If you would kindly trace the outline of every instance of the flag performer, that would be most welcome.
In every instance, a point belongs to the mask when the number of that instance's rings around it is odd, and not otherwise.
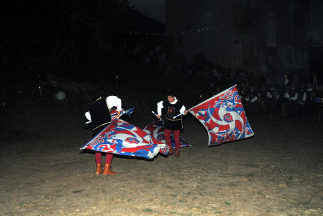
[[[119,119],[122,108],[121,107],[122,102],[121,99],[115,96],[110,96],[106,97],[101,97],[92,103],[91,107],[89,112],[85,113],[86,118],[91,121],[92,131],[92,138],[102,131],[102,130],[112,122],[110,110],[114,107],[117,107],[117,114],[115,119]],[[95,155],[96,165],[97,169],[96,174],[114,175],[118,173],[111,171],[111,163],[113,158],[113,154],[107,153],[105,162],[104,171],[102,171],[102,166],[101,162],[102,152],[95,151]]]
[[[165,128],[164,127],[164,122],[161,118],[157,121],[155,121],[147,125],[143,130],[149,134],[150,134],[158,140],[164,142],[162,143],[166,143],[164,132]],[[180,145],[179,146],[180,148],[185,147],[191,147],[191,145],[185,141],[183,137],[179,136]],[[175,148],[174,136],[171,133],[170,138],[171,136],[172,147]],[[153,111],[152,112],[156,117],[157,119],[157,114]]]
[[[186,109],[182,102],[178,101],[173,90],[167,93],[167,100],[158,102],[157,105],[157,114],[158,112],[157,118],[159,119],[161,118],[162,110],[163,108],[166,112],[166,114],[164,122],[164,128],[165,126],[164,134],[166,142],[170,149],[169,154],[170,155],[174,154],[174,149],[172,148],[172,144],[170,136],[172,131],[173,132],[175,144],[175,154],[174,158],[179,158],[179,153],[180,139],[179,141],[180,130],[183,129],[182,121],[182,117],[181,115],[186,115],[188,111]],[[181,114],[180,116],[174,119],[172,118],[180,114]]]

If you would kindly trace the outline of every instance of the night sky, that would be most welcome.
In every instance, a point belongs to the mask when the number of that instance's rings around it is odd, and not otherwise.
[[[147,29],[148,24],[146,22],[133,17],[134,13],[130,13],[132,5],[141,13],[145,16],[150,17],[159,22],[165,23],[166,17],[165,12],[166,8],[166,0],[144,1],[140,0],[129,0],[129,4],[118,4],[118,0],[108,1],[96,0],[90,3],[85,1],[77,1],[73,2],[57,1],[52,0],[40,3],[29,0],[21,1],[7,2],[3,3],[1,18],[2,33],[1,42],[1,51],[2,67],[7,71],[22,71],[36,74],[47,68],[58,70],[71,69],[77,67],[96,65],[100,65],[106,56],[113,56],[120,51],[120,47],[132,40],[129,36],[130,31],[144,34],[148,32],[155,33],[156,29]],[[306,17],[310,24],[307,28],[307,32],[312,41],[310,45],[312,49],[308,56],[313,59],[313,63],[318,74],[321,66],[320,61],[322,57],[323,37],[323,17],[322,13],[323,5],[322,1],[316,0],[311,0],[309,12],[310,17]],[[7,76],[8,74],[2,73],[2,76]],[[145,27],[144,31],[141,27]]]
[[[129,2],[131,6],[134,5],[136,9],[142,13],[142,14],[150,17],[160,22],[164,23],[166,22],[165,13],[165,0],[129,0]]]

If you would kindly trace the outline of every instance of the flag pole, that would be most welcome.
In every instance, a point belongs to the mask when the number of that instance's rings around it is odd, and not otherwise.
[[[214,96],[213,96],[210,98],[204,101],[203,101],[197,105],[187,110],[189,111],[194,108],[200,105],[209,100],[211,100],[224,92],[236,86],[238,84],[235,84],[235,85],[221,92]],[[177,116],[173,117],[173,119],[177,118],[179,116],[183,114],[178,114]]]
[[[177,118],[179,116],[183,114],[179,114],[175,116],[174,115],[173,119]]]
[[[121,111],[123,112],[120,112],[119,119],[125,112],[126,111]],[[115,120],[116,120],[116,116],[112,118],[111,123]]]
[[[216,97],[228,90],[238,85],[236,83],[235,85],[221,92],[216,95],[215,95],[208,99],[204,101],[193,107],[187,110],[189,111],[198,106],[206,102],[207,101],[211,100]]]
[[[152,112],[157,118],[158,115],[153,111]],[[162,118],[159,119],[162,120]]]

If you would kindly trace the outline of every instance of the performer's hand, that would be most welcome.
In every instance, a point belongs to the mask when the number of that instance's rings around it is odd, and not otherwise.
[[[118,115],[117,114],[116,119],[119,119],[121,117]]]
[[[161,115],[158,115],[157,118],[160,119],[161,117]]]
[[[188,110],[185,110],[184,112],[185,116],[188,112]]]

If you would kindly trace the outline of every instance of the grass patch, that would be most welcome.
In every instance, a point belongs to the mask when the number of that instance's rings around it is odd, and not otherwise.
[[[148,208],[146,209],[145,209],[142,211],[148,212],[152,212],[153,210]]]
[[[252,164],[244,164],[243,166],[251,167],[256,168],[260,167],[260,165]]]
[[[254,175],[254,173],[249,173],[247,174],[243,175],[246,177],[253,177]]]
[[[303,202],[299,202],[298,205],[306,205],[310,204],[311,201],[305,201]]]
[[[230,202],[226,201],[223,202],[228,206],[232,205],[231,204]]]
[[[105,192],[105,190],[101,188],[97,188],[98,191],[101,192]]]

